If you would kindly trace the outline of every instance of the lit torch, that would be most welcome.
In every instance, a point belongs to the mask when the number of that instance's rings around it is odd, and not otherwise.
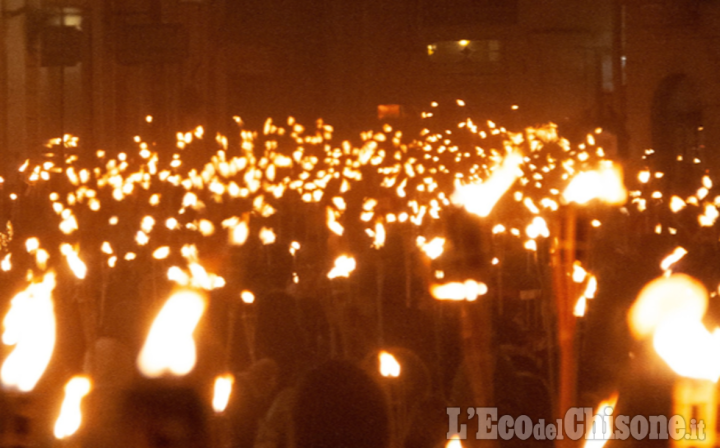
[[[193,369],[196,361],[196,348],[193,333],[204,311],[206,304],[204,298],[194,291],[181,291],[171,296],[165,304],[156,318],[138,358],[138,368],[145,377],[156,378],[168,373],[177,376],[184,376]]]
[[[212,404],[215,413],[220,413],[224,412],[228,404],[234,381],[234,378],[232,374],[224,374],[216,377],[214,385],[214,392]]]
[[[500,166],[493,171],[489,178],[484,182],[457,186],[456,190],[452,197],[454,203],[464,206],[467,211],[481,217],[485,217],[489,215],[497,202],[522,174],[520,167],[523,161],[522,155],[511,151],[504,159]]]
[[[82,400],[91,390],[91,383],[90,379],[84,376],[75,376],[69,380],[65,387],[65,397],[62,404],[59,416],[54,427],[54,434],[57,439],[64,439],[73,435],[80,427],[82,420],[81,404]]]
[[[44,372],[49,362],[53,352],[56,336],[56,324],[54,312],[54,307],[51,294],[55,286],[55,274],[50,272],[45,274],[41,283],[33,283],[25,290],[17,294],[11,301],[11,307],[3,321],[4,331],[1,339],[5,345],[15,345],[14,349],[5,361],[0,372],[0,378],[5,387],[17,389],[22,392],[28,392],[32,390]]]
[[[380,374],[384,377],[392,377],[394,378],[399,377],[401,371],[401,367],[399,363],[393,355],[385,351],[381,351],[378,356],[380,367]]]

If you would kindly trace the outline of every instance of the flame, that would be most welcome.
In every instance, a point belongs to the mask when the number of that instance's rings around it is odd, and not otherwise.
[[[445,448],[463,448],[463,444],[462,443],[459,435],[455,433],[448,441],[445,446]]]
[[[228,404],[234,381],[234,378],[232,374],[224,374],[216,377],[214,385],[214,393],[212,403],[213,409],[216,413],[220,413],[224,412]]]
[[[401,367],[399,363],[393,355],[385,351],[381,351],[378,356],[380,365],[380,374],[385,377],[399,377],[401,371]]]
[[[271,228],[263,227],[262,227],[259,234],[259,238],[261,239],[263,245],[267,245],[275,243],[276,239],[276,236],[274,232]]]
[[[590,273],[585,292],[582,294],[588,299],[592,299],[594,298],[597,291],[597,280],[595,276],[591,274]]]
[[[418,246],[429,258],[434,260],[440,256],[443,252],[443,247],[445,242],[445,238],[437,237],[433,238],[431,241],[427,242],[423,236],[418,236],[416,241]]]
[[[344,228],[337,220],[340,214],[336,211],[331,208],[332,207],[327,207],[326,213],[327,219],[327,225],[330,230],[339,236],[342,236],[344,232]]]
[[[478,296],[486,294],[488,290],[487,286],[483,283],[472,280],[467,280],[464,282],[453,282],[442,284],[431,285],[431,294],[435,299],[442,300],[461,301],[463,300],[472,301],[476,300]]]
[[[254,294],[251,291],[245,290],[241,292],[241,299],[244,303],[249,304],[255,303],[254,302],[255,298]]]
[[[627,192],[623,183],[622,170],[620,166],[614,164],[610,161],[602,161],[601,167],[597,170],[581,172],[574,177],[566,188],[562,195],[564,200],[568,203],[575,202],[579,204],[584,204],[594,199],[598,199],[606,203],[616,205],[621,205],[625,203],[627,199]]]
[[[572,278],[575,283],[582,283],[585,279],[587,275],[587,271],[582,267],[579,261],[575,261],[573,264],[573,269]]]
[[[5,272],[10,271],[12,268],[11,258],[11,254],[9,253],[5,255],[0,263],[0,268]]]
[[[534,239],[540,236],[547,238],[550,234],[546,221],[540,216],[535,216],[532,221],[526,228],[526,233],[529,238]]]
[[[380,222],[377,222],[375,226],[374,235],[374,240],[372,246],[373,248],[380,249],[384,245],[386,238],[386,233],[384,225]]]
[[[456,186],[456,190],[452,197],[455,204],[464,206],[467,211],[482,217],[488,216],[498,201],[514,183],[516,179],[522,175],[522,171],[519,168],[523,161],[522,156],[515,152],[511,152],[504,159],[500,165],[485,182]]]
[[[687,254],[687,250],[680,246],[677,246],[671,254],[665,257],[660,264],[661,269],[664,271],[669,271],[671,267],[681,259]]]
[[[586,441],[583,448],[601,448],[605,445],[612,435],[612,430],[613,426],[612,422],[613,418],[612,415],[618,399],[618,393],[614,392],[608,399],[602,401],[598,406],[594,414],[592,423],[588,429],[586,435]],[[605,420],[605,424],[603,429],[603,417]]]
[[[712,333],[703,325],[702,320],[708,305],[708,292],[700,282],[689,276],[682,274],[673,274],[653,280],[645,286],[630,310],[629,319],[633,335],[639,339],[652,336],[654,348],[660,357],[678,374],[685,377],[700,379],[708,379],[716,383],[720,376],[720,328],[716,328]]]
[[[334,266],[331,270],[327,275],[329,279],[333,279],[339,277],[349,277],[350,273],[355,270],[356,266],[356,262],[354,258],[349,256],[342,255],[338,257],[335,261]]]
[[[585,315],[587,303],[587,298],[583,294],[577,301],[573,311],[573,315],[577,317],[582,317]]]
[[[4,345],[15,345],[14,349],[5,361],[0,372],[0,378],[4,386],[16,389],[23,392],[31,391],[44,372],[50,360],[54,349],[56,324],[51,294],[55,286],[55,274],[50,272],[45,274],[41,283],[31,283],[27,289],[17,294],[11,301],[11,307],[3,322],[4,330],[2,338]]]
[[[676,213],[684,208],[685,208],[686,204],[684,200],[683,200],[679,197],[675,195],[673,195],[670,200],[670,208],[673,213]]]
[[[137,361],[139,370],[145,377],[156,378],[168,373],[177,376],[187,375],[193,368],[196,361],[196,348],[193,333],[204,311],[206,304],[204,298],[196,292],[187,290],[178,292],[172,295],[165,304],[154,321]]]
[[[57,439],[63,439],[73,435],[80,427],[82,420],[81,404],[82,400],[91,390],[91,382],[89,378],[84,376],[75,376],[69,380],[65,387],[65,397],[62,404],[59,416],[54,427],[54,434]]]
[[[60,248],[61,253],[65,256],[67,261],[70,268],[78,279],[84,279],[87,273],[87,268],[84,262],[79,258],[77,250],[73,248],[70,244],[63,243]]]

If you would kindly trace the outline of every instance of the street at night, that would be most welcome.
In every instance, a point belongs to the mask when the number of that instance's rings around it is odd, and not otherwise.
[[[541,446],[561,448],[646,447],[714,448],[720,444],[720,246],[720,87],[719,4],[710,0],[547,0],[357,0],[0,0],[0,447],[451,448]]]

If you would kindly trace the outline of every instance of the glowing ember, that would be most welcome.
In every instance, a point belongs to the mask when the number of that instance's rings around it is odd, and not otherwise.
[[[193,369],[196,361],[196,348],[193,333],[204,311],[206,305],[204,298],[194,291],[182,291],[172,295],[165,304],[154,321],[144,345],[139,355],[137,364],[140,371],[146,377],[154,378],[169,374],[179,376],[185,375]]]
[[[338,257],[335,261],[334,266],[331,270],[327,275],[328,279],[333,279],[339,277],[349,277],[350,273],[355,270],[356,266],[356,262],[354,258],[349,256],[342,255]]]
[[[463,283],[457,282],[453,282],[431,286],[431,294],[435,299],[442,300],[460,301],[464,300],[471,301],[475,301],[478,296],[486,294],[488,290],[487,285],[481,282],[477,282],[473,280],[467,280]]]
[[[401,367],[399,363],[393,355],[385,351],[381,351],[378,356],[380,365],[380,374],[385,377],[399,377],[401,371]]]
[[[65,387],[65,397],[62,404],[59,416],[54,427],[54,434],[57,439],[63,439],[72,436],[80,427],[82,420],[81,404],[82,400],[91,390],[91,383],[90,379],[84,376],[75,376],[69,380]]]
[[[234,378],[232,374],[224,374],[226,375],[217,376],[214,385],[214,391],[212,403],[212,406],[215,413],[220,413],[224,412],[228,404],[234,381]]]
[[[0,378],[4,386],[26,392],[33,389],[45,370],[53,352],[56,335],[56,324],[54,312],[54,307],[51,295],[55,285],[55,273],[46,273],[41,283],[31,283],[27,289],[17,294],[11,301],[11,307],[3,322],[4,330],[2,340],[5,345],[14,345],[15,347],[5,361],[0,372]]]

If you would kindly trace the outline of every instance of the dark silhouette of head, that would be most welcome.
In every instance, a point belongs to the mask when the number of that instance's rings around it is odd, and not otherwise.
[[[389,422],[387,406],[384,393],[378,384],[363,370],[348,362],[340,361],[330,361],[310,372],[299,385],[293,415],[293,436],[295,448],[386,448],[389,444]]]

